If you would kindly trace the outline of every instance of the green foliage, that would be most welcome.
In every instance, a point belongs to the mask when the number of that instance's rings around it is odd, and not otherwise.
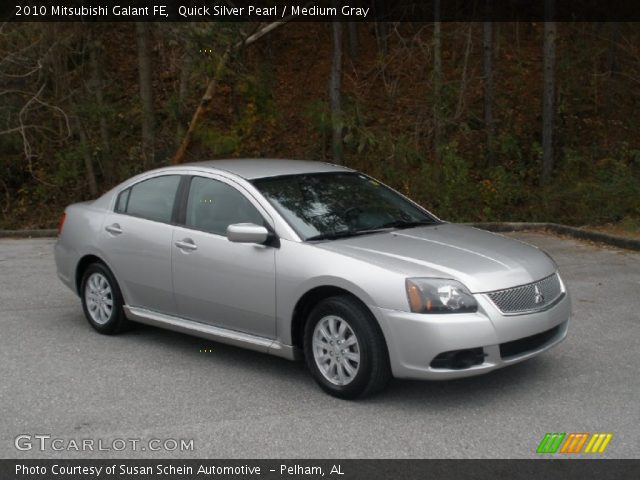
[[[636,233],[640,233],[640,217],[625,217],[620,223],[620,227],[625,230],[631,232]]]
[[[272,71],[265,65],[260,65],[256,70],[238,77],[234,85],[233,94],[236,99],[232,121],[224,125],[219,125],[213,122],[204,123],[197,128],[194,136],[210,157],[236,156],[251,150],[252,141],[261,136],[269,127],[275,123],[277,114],[271,91]]]
[[[265,65],[260,65],[255,73],[243,76],[237,83],[235,89],[235,95],[239,98],[236,116],[236,121],[233,127],[239,137],[247,138],[255,135],[262,130],[263,126],[275,120],[276,110],[272,94],[271,86],[273,79],[271,70]]]
[[[324,136],[325,135],[330,135],[332,127],[330,109],[327,101],[323,99],[314,99],[305,106],[305,116],[308,120],[312,129]]]
[[[439,200],[439,208],[438,215],[448,219],[456,219],[456,221],[470,221],[476,219],[478,214],[475,210],[477,206],[477,184],[471,176],[472,167],[469,161],[459,154],[456,143],[441,146],[440,150],[441,162],[439,184],[435,186],[434,192],[436,192]]]
[[[214,157],[223,156],[233,156],[237,151],[241,143],[241,138],[236,132],[224,133],[215,128],[205,125],[200,128],[196,129],[194,136]]]
[[[610,222],[619,222],[624,219],[640,217],[640,170],[631,156],[624,159],[624,151],[619,158],[605,157],[593,162],[587,162],[573,151],[568,151],[552,185],[547,189],[548,201],[547,213],[567,223],[577,225]]]
[[[376,135],[370,129],[366,127],[368,120],[364,114],[362,107],[354,97],[346,96],[343,100],[344,105],[343,122],[343,139],[346,149],[350,150],[357,155],[361,155],[367,151],[376,147]],[[398,143],[403,143],[401,138]],[[332,128],[329,121],[329,129]]]

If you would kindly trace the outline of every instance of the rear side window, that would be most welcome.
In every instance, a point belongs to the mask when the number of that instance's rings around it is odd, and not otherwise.
[[[154,178],[140,182],[129,189],[128,198],[123,199],[125,192],[121,193],[118,199],[117,209],[124,202],[125,212],[131,215],[160,222],[170,223],[176,194],[181,178],[177,175],[168,175]]]

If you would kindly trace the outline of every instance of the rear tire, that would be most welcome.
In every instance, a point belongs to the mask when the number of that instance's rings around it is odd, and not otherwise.
[[[84,313],[90,325],[99,333],[111,335],[122,332],[129,326],[129,322],[126,318],[123,309],[123,301],[121,292],[113,274],[103,263],[93,263],[87,267],[83,275],[81,283],[81,297]]]
[[[348,296],[335,296],[323,300],[314,307],[306,321],[304,335],[304,352],[307,365],[314,378],[323,390],[333,396],[344,399],[353,399],[370,395],[382,390],[388,382],[391,376],[387,347],[380,328],[372,314],[357,300]]]

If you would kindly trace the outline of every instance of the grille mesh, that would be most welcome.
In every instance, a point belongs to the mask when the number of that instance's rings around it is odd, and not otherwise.
[[[488,293],[487,295],[500,311],[504,313],[518,313],[533,312],[545,309],[549,305],[555,301],[562,293],[558,275],[554,273],[550,276],[543,279],[537,282],[508,289]]]

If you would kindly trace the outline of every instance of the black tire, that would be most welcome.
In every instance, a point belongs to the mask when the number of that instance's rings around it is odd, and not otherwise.
[[[119,333],[125,330],[129,327],[129,322],[126,317],[123,310],[123,302],[122,295],[116,280],[109,268],[101,263],[93,263],[87,267],[82,277],[80,293],[84,313],[90,325],[97,331],[102,334],[110,335]],[[112,303],[110,315],[106,316],[103,322],[99,322],[95,320],[90,312],[87,296],[88,283],[92,276],[99,279],[104,278],[109,286],[110,294],[105,295],[105,299],[110,299]]]
[[[351,399],[360,398],[371,395],[383,389],[389,381],[391,374],[387,347],[381,330],[375,319],[366,307],[354,298],[347,296],[334,296],[321,301],[313,308],[306,322],[304,332],[304,350],[306,363],[314,378],[323,390],[333,396],[344,399]],[[348,326],[356,337],[359,351],[359,364],[355,374],[347,384],[339,385],[327,379],[316,362],[313,345],[314,333],[319,322],[331,316],[338,317],[346,322]]]

